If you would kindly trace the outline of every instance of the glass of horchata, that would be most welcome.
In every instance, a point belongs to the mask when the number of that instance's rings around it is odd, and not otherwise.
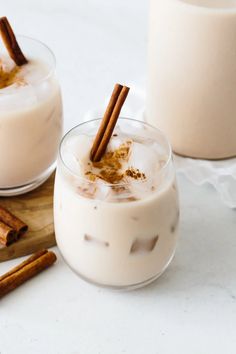
[[[62,132],[62,103],[59,83],[55,74],[55,58],[51,50],[44,44],[37,40],[23,36],[18,36],[17,39],[28,61],[25,65],[19,66],[15,65],[14,61],[4,51],[3,47],[0,47],[0,153],[1,168],[0,171],[0,195],[4,196],[8,196],[24,193],[37,187],[47,179],[55,168],[55,163]]]
[[[143,122],[124,118],[120,118],[116,126],[105,153],[100,162],[91,162],[90,157],[90,151],[93,139],[100,123],[98,119],[80,124],[67,133],[61,142],[58,166],[56,175],[54,201],[54,212],[56,239],[59,248],[65,260],[72,269],[83,278],[93,283],[114,288],[132,288],[142,286],[154,280],[166,269],[172,258],[176,247],[179,215],[179,206],[178,195],[170,145],[163,134],[157,129]]]

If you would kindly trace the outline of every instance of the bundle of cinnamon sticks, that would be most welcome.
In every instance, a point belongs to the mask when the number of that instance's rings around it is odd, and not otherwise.
[[[0,243],[5,246],[9,246],[12,243],[16,241],[28,230],[28,226],[20,219],[14,215],[8,210],[1,206],[0,207]]]
[[[99,162],[105,152],[111,137],[117,121],[121,110],[124,103],[129,92],[129,88],[120,84],[116,84],[113,91],[109,102],[96,136],[93,143],[90,154],[91,161],[95,162]]]

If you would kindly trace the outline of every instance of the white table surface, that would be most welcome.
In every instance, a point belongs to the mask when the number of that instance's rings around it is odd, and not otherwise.
[[[198,187],[193,185],[182,176],[178,176],[181,200],[181,222],[179,243],[175,258],[166,273],[157,281],[148,287],[132,292],[114,292],[92,286],[79,279],[66,265],[55,248],[59,261],[51,268],[22,286],[0,301],[0,354],[118,354],[122,353],[135,354],[222,354],[236,354],[236,212],[224,206],[213,188],[208,186]],[[18,33],[26,34],[40,39],[48,44],[56,54],[58,71],[63,91],[66,131],[80,121],[87,110],[98,107],[104,99],[111,91],[116,81],[132,85],[144,85],[146,72],[146,57],[148,1],[140,0],[33,0],[7,0],[1,3],[1,15],[7,15]],[[3,273],[19,262],[19,259],[0,264],[0,273]]]

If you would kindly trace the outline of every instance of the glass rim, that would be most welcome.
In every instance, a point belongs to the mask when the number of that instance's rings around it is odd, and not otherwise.
[[[213,7],[210,5],[205,5],[194,3],[192,3],[187,0],[177,0],[178,2],[184,6],[188,7],[192,10],[195,9],[199,11],[205,11],[217,13],[221,11],[225,13],[226,12],[231,13],[235,13],[236,11],[236,2],[235,5],[227,6],[223,6]]]
[[[50,48],[50,47],[40,40],[32,37],[20,34],[17,34],[16,36],[17,40],[23,38],[21,39],[25,39],[31,41],[40,45],[46,49],[50,55],[52,59],[52,64],[49,69],[46,73],[45,75],[44,75],[33,83],[29,85],[33,86],[36,85],[37,85],[49,79],[54,73],[56,69],[56,58],[53,52]],[[1,89],[0,88],[0,95],[13,95],[17,93],[15,90],[7,92],[1,92],[3,90],[7,88],[9,88],[13,85],[11,85],[5,88]],[[21,90],[25,88],[23,85],[21,88]],[[12,60],[10,57],[10,56],[8,57]],[[26,65],[28,64],[23,64]]]
[[[78,124],[65,133],[61,140],[59,147],[59,152],[58,156],[60,161],[65,169],[69,171],[69,173],[77,178],[77,179],[87,183],[91,185],[96,185],[98,181],[91,181],[88,179],[78,174],[70,168],[64,160],[62,156],[62,146],[64,143],[66,139],[72,132],[80,127],[85,125],[89,123],[97,122],[102,120],[101,116],[100,118],[95,118]],[[164,139],[168,149],[168,157],[166,161],[160,168],[157,172],[157,175],[161,174],[164,170],[166,170],[172,160],[172,150],[171,145],[168,139],[162,130],[146,122],[136,119],[124,117],[119,117],[119,118],[117,122],[118,124],[119,120],[133,122],[141,124],[146,126],[152,129],[160,134]],[[104,182],[105,187],[111,187],[109,188],[120,187],[130,185],[130,183],[129,182],[117,183],[110,183]],[[144,183],[147,181],[143,180],[136,180],[132,183],[136,185],[139,184]]]

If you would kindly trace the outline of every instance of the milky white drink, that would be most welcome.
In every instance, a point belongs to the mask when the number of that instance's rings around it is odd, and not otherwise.
[[[120,118],[105,155],[99,163],[90,162],[89,154],[100,120],[85,123],[75,128],[66,135],[61,145],[59,165],[57,171],[55,184],[54,207],[54,214],[56,238],[58,246],[66,262],[80,275],[91,282],[114,287],[126,287],[139,286],[151,281],[161,274],[171,260],[176,246],[179,212],[174,170],[172,164],[170,148],[164,137],[160,132],[144,123]]]
[[[236,155],[236,41],[236,0],[151,0],[149,42],[149,77],[147,111],[147,121],[161,128],[168,136],[175,152],[183,155],[213,159],[231,157]]]
[[[55,162],[62,131],[62,105],[59,85],[54,72],[54,57],[47,47],[37,41],[24,37],[20,37],[19,42],[29,62],[21,67],[16,67],[12,60],[5,54],[0,55],[0,160],[1,164],[0,177],[0,195],[12,194],[16,194],[27,191],[35,187],[44,181],[51,173]]]

